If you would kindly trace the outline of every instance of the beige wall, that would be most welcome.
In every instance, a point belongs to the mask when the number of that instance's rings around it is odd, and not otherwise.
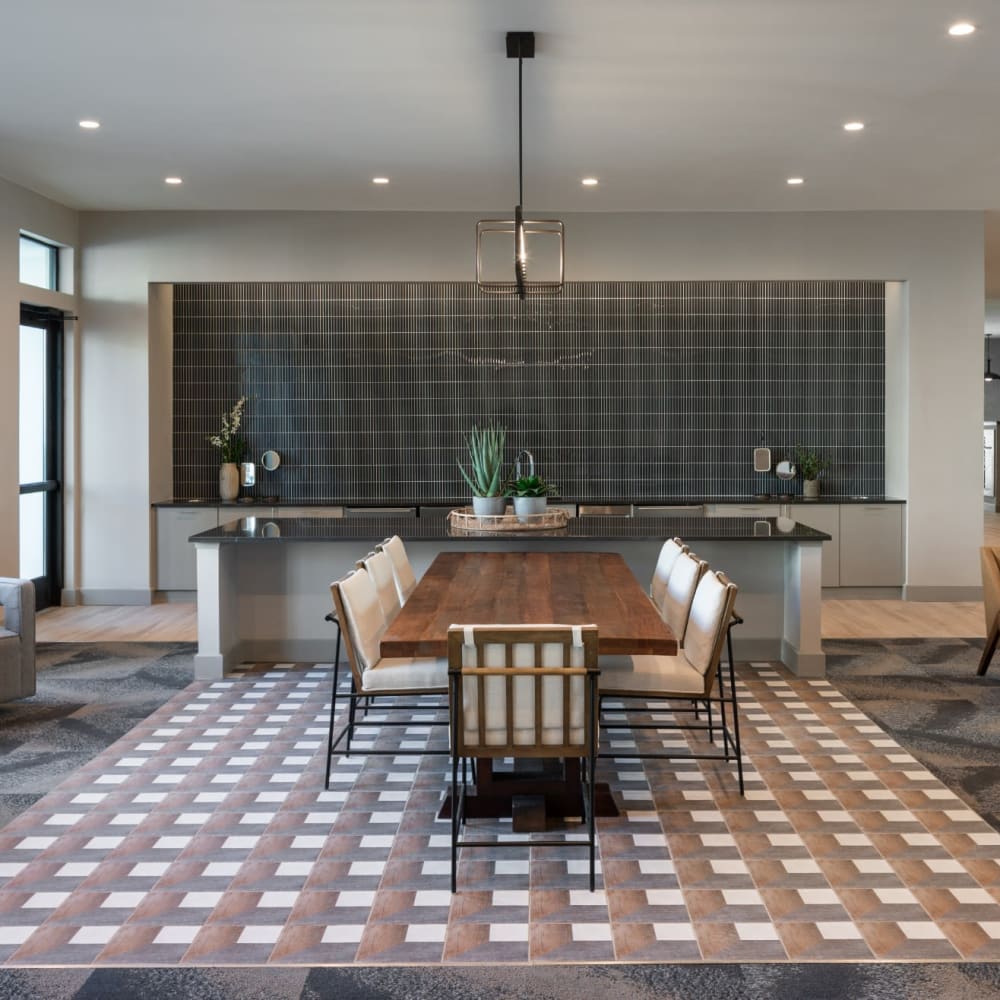
[[[980,365],[983,322],[983,213],[851,213],[756,214],[580,215],[567,217],[567,275],[569,279],[746,278],[864,278],[900,280],[908,324],[888,361],[898,387],[901,416],[888,443],[895,482],[905,484],[909,518],[908,581],[913,589],[978,585],[977,548],[981,543],[979,427],[983,403]],[[87,332],[83,361],[83,587],[144,593],[149,587],[149,443],[163,437],[147,423],[148,379],[169,379],[168,365],[149,372],[150,358],[162,357],[162,345],[148,345],[148,283],[189,280],[468,279],[473,273],[473,215],[400,213],[82,213],[84,257],[81,277]],[[162,409],[151,416],[155,424],[169,417]],[[120,540],[113,550],[102,541],[111,535]],[[153,398],[168,396],[163,386]]]
[[[77,213],[28,190],[0,179],[0,576],[18,575],[18,455],[17,448],[18,396],[19,309],[22,302],[51,306],[73,313],[76,309],[76,300],[73,294],[47,292],[19,282],[18,236],[24,230],[68,246],[76,246],[78,219]],[[71,335],[69,364],[72,364],[72,350],[75,343]]]

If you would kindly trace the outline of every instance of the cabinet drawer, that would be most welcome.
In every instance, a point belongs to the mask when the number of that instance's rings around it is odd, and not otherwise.
[[[705,510],[706,516],[713,517],[747,517],[755,519],[777,517],[781,508],[776,504],[708,504]]]
[[[856,587],[902,586],[904,581],[903,511],[901,505],[859,505],[841,506],[840,585]]]
[[[337,506],[313,506],[291,507],[280,506],[273,509],[273,517],[280,518],[344,518],[344,508]]]

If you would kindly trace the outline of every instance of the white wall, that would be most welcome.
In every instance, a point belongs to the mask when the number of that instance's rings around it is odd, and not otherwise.
[[[966,212],[588,214],[567,216],[567,279],[861,278],[905,281],[908,322],[904,350],[886,360],[889,366],[904,366],[904,434],[888,443],[897,470],[900,448],[909,458],[899,476],[907,484],[909,529],[908,582],[915,595],[930,596],[919,588],[977,586],[981,522],[979,430],[983,405],[981,367],[984,314],[983,214]],[[150,373],[148,334],[148,282],[232,280],[469,279],[474,276],[474,217],[466,214],[396,213],[81,213],[81,287],[86,334],[82,363],[83,587],[98,591],[147,591],[149,584],[149,376],[167,378],[168,371]],[[167,419],[166,413],[153,413],[154,423]]]
[[[77,213],[28,190],[0,179],[0,576],[17,576],[19,559],[18,528],[18,405],[19,308],[22,302],[51,306],[73,312],[77,306],[74,295],[50,292],[19,283],[19,234],[22,229],[72,247],[77,243]]]

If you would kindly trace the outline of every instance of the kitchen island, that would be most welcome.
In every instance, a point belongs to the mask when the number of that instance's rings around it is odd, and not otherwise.
[[[714,568],[725,572],[740,588],[737,609],[746,622],[733,632],[738,659],[779,659],[800,676],[819,677],[826,672],[820,637],[821,589],[821,545],[831,536],[783,518],[750,518],[604,517],[571,519],[564,529],[488,535],[453,533],[446,520],[379,517],[344,519],[298,517],[269,519],[239,518],[192,536],[197,558],[198,651],[195,657],[195,677],[216,680],[243,661],[330,662],[334,649],[335,627],[324,620],[332,605],[328,587],[385,537],[397,534],[403,539],[417,576],[447,547],[471,551],[619,551],[644,587],[650,581],[660,546],[666,538],[680,537]]]

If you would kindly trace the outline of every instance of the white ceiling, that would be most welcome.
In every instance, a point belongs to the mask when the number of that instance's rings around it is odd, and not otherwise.
[[[0,80],[0,175],[72,206],[88,209],[389,209],[507,211],[515,196],[515,68],[503,55],[506,29],[537,31],[538,57],[525,65],[525,202],[529,210],[572,211],[1000,208],[1000,5],[994,0],[321,0],[3,0],[0,29],[5,41]],[[946,27],[963,18],[980,25],[975,36],[950,39]],[[841,123],[856,118],[868,123],[863,133],[845,134]],[[76,127],[82,117],[97,117],[104,126],[94,133]],[[579,178],[593,173],[602,183],[583,190]],[[179,189],[163,185],[168,173],[185,178]],[[376,173],[392,177],[385,189],[369,183]],[[806,177],[799,189],[785,185],[791,174]]]

